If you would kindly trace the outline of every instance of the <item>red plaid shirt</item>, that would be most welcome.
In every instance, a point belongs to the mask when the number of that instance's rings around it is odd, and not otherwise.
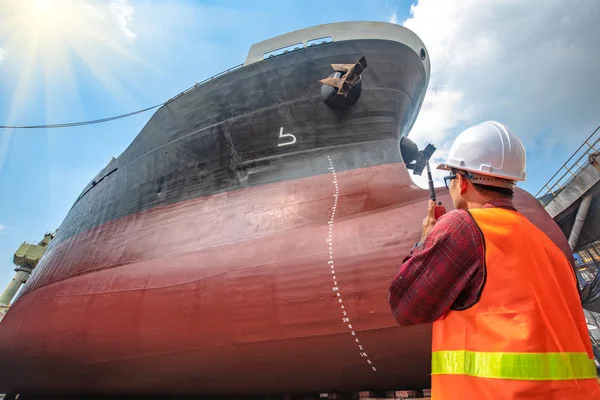
[[[389,293],[389,304],[398,324],[405,326],[434,322],[450,310],[462,310],[470,307],[478,301],[485,279],[484,259],[485,255],[483,235],[470,214],[464,210],[454,210],[439,218],[430,234],[422,245],[414,247],[410,255],[406,257],[391,285]],[[507,199],[496,199],[484,205],[483,208],[498,207],[516,210],[512,202]]]

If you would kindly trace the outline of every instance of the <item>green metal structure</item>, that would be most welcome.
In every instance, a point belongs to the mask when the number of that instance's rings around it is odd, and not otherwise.
[[[13,262],[17,267],[15,270],[16,274],[2,294],[0,296],[0,307],[7,308],[21,286],[25,283],[33,270],[37,265],[43,256],[46,250],[48,245],[54,237],[55,233],[51,233],[47,232],[38,244],[24,242],[14,254]]]

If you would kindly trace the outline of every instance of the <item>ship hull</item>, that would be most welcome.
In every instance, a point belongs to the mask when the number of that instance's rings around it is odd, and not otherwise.
[[[234,70],[183,94],[159,109],[122,155],[110,162],[83,191],[61,225],[56,238],[57,242],[108,221],[155,207],[264,184],[327,173],[329,166],[324,154],[336,156],[338,171],[361,168],[401,161],[398,140],[406,135],[417,114],[425,93],[428,79],[422,60],[409,47],[397,42],[382,40],[356,40],[347,42],[333,43],[299,51]],[[331,64],[342,62],[354,63],[362,56],[367,57],[368,67],[362,74],[361,93],[358,102],[346,111],[333,110],[323,102],[319,80],[333,72]]]
[[[413,184],[401,157],[399,142],[413,124],[427,88],[428,68],[416,51],[397,41],[371,40],[340,41],[295,52],[240,68],[189,91],[158,110],[126,151],[98,174],[74,204],[38,266],[0,326],[0,392],[18,393],[143,394],[252,394],[428,388],[430,376],[430,325],[398,328],[386,303],[389,284],[419,235],[429,193]],[[331,63],[355,63],[362,55],[368,60],[359,101],[345,112],[335,110],[322,103],[319,80],[331,74]],[[519,191],[518,206],[549,234],[560,231],[534,198]],[[440,199],[449,207],[448,195],[440,191]],[[564,246],[562,235],[553,237]]]
[[[406,328],[397,326],[387,305],[387,287],[412,245],[418,240],[428,192],[413,185],[402,163],[374,167],[276,183],[184,202],[115,220],[55,246],[50,257],[69,263],[72,257],[89,264],[99,254],[117,253],[124,248],[146,250],[137,262],[98,270],[41,287],[20,299],[4,320],[1,335],[3,380],[13,392],[137,394],[180,393],[207,394],[258,394],[427,388],[429,384],[431,334],[429,324]],[[520,210],[553,236],[556,225],[533,198],[520,191],[515,202]],[[73,254],[73,249],[93,248],[99,253]],[[443,203],[451,204],[447,195],[440,192]],[[230,207],[219,209],[225,198]],[[338,181],[338,205],[334,181]],[[273,221],[286,221],[284,228]]]
[[[3,323],[3,332],[17,328],[13,324],[44,330],[42,343],[39,332],[23,330],[14,343],[2,341],[19,359],[15,364],[26,370],[44,361],[43,374],[24,374],[12,368],[11,381],[25,377],[26,389],[128,393],[167,393],[173,391],[196,393],[257,393],[357,389],[357,385],[376,388],[398,385],[428,385],[428,349],[430,345],[426,327],[406,329],[396,328],[387,305],[387,286],[410,242],[418,241],[418,232],[404,227],[418,227],[424,202],[415,203],[416,189],[400,165],[388,165],[336,173],[340,195],[333,224],[329,224],[335,200],[333,173],[215,195],[130,216],[99,227],[54,247],[49,256],[63,262],[91,263],[98,254],[118,254],[121,249],[144,249],[145,256],[134,263],[100,270],[47,285],[19,299]],[[331,225],[334,264],[330,264],[329,235]],[[84,244],[95,252],[72,254]],[[359,343],[369,358],[361,357]],[[343,322],[342,304],[349,322]],[[402,368],[410,358],[412,368]],[[390,183],[399,190],[389,192]],[[3,362],[10,355],[3,351]]]

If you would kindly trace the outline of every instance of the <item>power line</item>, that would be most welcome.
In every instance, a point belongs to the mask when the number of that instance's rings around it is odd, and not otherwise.
[[[116,116],[100,119],[87,121],[68,123],[57,124],[41,125],[17,126],[8,126],[0,125],[0,129],[28,129],[51,128],[61,128],[78,126],[96,124],[124,118],[137,114],[145,112],[159,107],[171,101],[171,99],[166,102],[150,107],[132,112]]]
[[[197,83],[164,102],[151,107],[120,115],[96,120],[58,124],[39,125],[21,126],[10,126],[0,125],[0,129],[28,129],[51,128],[61,128],[79,126],[101,123],[124,118],[160,107],[167,104],[180,97],[189,91],[196,88],[201,85],[218,77],[229,72],[237,69],[243,66],[243,63],[235,66],[208,78],[201,82]]]

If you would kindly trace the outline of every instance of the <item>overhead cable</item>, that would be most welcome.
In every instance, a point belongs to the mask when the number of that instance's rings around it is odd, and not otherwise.
[[[150,107],[132,112],[106,118],[94,120],[77,122],[57,124],[39,125],[12,126],[0,125],[0,129],[38,129],[57,128],[61,128],[96,124],[110,121],[125,118],[130,116],[148,111],[159,107],[167,103],[169,101]]]

